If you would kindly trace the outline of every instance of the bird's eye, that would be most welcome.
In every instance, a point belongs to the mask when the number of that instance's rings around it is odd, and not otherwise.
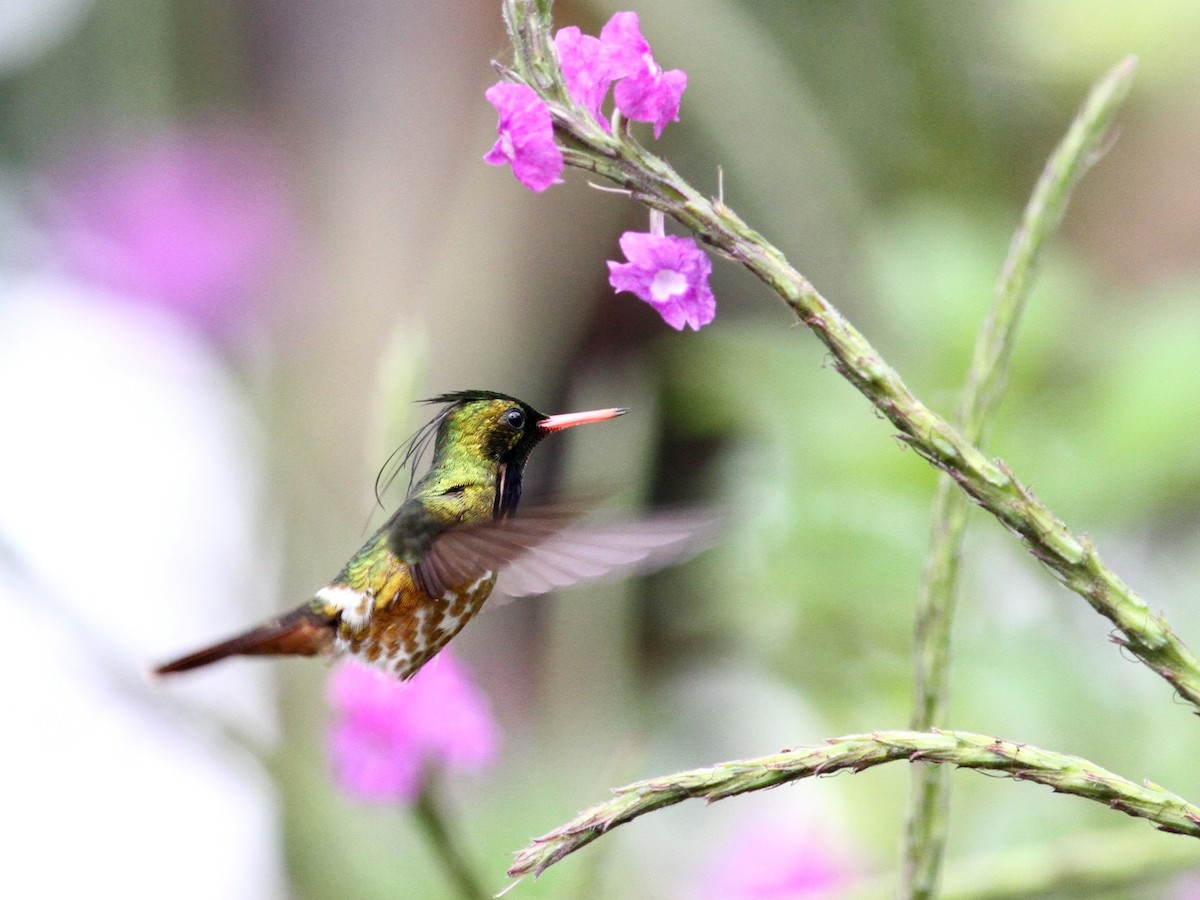
[[[515,430],[521,430],[525,423],[525,416],[522,410],[517,408],[513,408],[506,411],[502,417],[504,422],[509,426]]]

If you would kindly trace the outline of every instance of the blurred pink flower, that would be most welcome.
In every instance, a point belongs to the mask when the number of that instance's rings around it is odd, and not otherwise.
[[[420,793],[425,769],[431,765],[478,771],[494,760],[500,738],[485,697],[450,651],[445,650],[407,683],[351,659],[343,663],[332,674],[327,692],[335,715],[327,741],[336,781],[348,793],[363,800],[412,802]]]
[[[755,820],[737,834],[724,851],[718,854],[719,862],[710,872],[704,885],[703,896],[718,900],[789,900],[793,898],[819,898],[840,896],[858,873],[843,853],[813,829],[796,830],[796,823],[777,817]]]
[[[490,87],[484,96],[498,110],[499,120],[497,128],[498,139],[483,160],[492,165],[511,164],[515,178],[531,190],[539,193],[552,185],[563,181],[560,177],[564,164],[562,152],[555,142],[549,109],[533,90],[526,85],[502,82]]]
[[[681,331],[686,325],[696,330],[714,319],[716,302],[709,285],[711,262],[693,239],[667,236],[653,224],[649,233],[625,232],[618,242],[628,261],[624,264],[609,260],[610,284],[617,292],[632,292],[652,306],[671,327]]]
[[[1169,890],[1164,896],[1169,900],[1200,900],[1200,876],[1193,871],[1185,873],[1176,879]]]
[[[293,229],[278,159],[259,135],[242,127],[197,126],[126,141],[111,139],[72,154],[66,163],[49,172],[47,213],[51,244],[73,275],[125,297],[165,307],[210,334],[226,335],[235,329],[281,255]]]

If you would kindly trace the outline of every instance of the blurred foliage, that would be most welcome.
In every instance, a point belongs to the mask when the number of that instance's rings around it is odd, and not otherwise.
[[[672,428],[683,439],[721,440],[727,448],[714,462],[715,479],[736,512],[729,539],[693,567],[678,600],[665,602],[662,639],[719,656],[756,658],[818,706],[833,732],[868,731],[903,719],[907,711],[911,604],[924,553],[932,473],[898,443],[887,440],[889,430],[833,372],[813,366],[814,345],[773,325],[746,324],[707,331],[691,341],[663,347]],[[1098,298],[1081,260],[1059,251],[1046,262],[1030,305],[1000,421],[993,430],[992,447],[1069,521],[1086,522],[1127,562],[1120,535],[1139,544],[1141,531],[1181,552],[1156,562],[1182,572],[1193,566],[1200,452],[1180,411],[1195,403],[1197,373],[1183,360],[1196,357],[1200,282],[1149,291],[1136,299]],[[955,658],[959,659],[951,723],[1062,748],[1141,772],[1186,794],[1200,786],[1193,766],[1162,737],[1185,728],[1180,709],[1105,644],[1106,624],[1061,591],[988,517],[980,515],[968,551],[967,581]],[[881,222],[866,249],[876,308],[868,321],[920,339],[881,347],[923,396],[951,411],[1006,238],[993,218],[921,198]],[[957,778],[951,852],[994,850],[999,831],[1034,843],[1082,826],[1114,827],[1105,811],[1066,804],[1021,803],[1012,787]],[[1172,621],[1187,634],[1200,620],[1179,594],[1159,598]],[[1109,310],[1153,310],[1115,325]],[[720,371],[720,380],[695,377],[699,371]],[[694,598],[707,594],[713,600],[697,611]]]

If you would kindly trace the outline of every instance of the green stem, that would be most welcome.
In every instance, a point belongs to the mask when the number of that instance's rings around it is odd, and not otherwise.
[[[989,418],[1003,392],[1017,328],[1042,248],[1059,223],[1074,185],[1097,158],[1114,113],[1127,93],[1134,71],[1129,59],[1098,81],[1045,167],[1026,208],[996,286],[993,303],[977,337],[972,364],[954,422],[966,440],[981,446]],[[960,561],[969,503],[950,476],[940,476],[933,505],[931,541],[917,604],[914,657],[914,709],[910,727],[922,731],[943,724],[949,697],[951,632],[960,576]],[[935,894],[945,841],[949,789],[945,771],[925,766],[913,771],[913,794],[906,833],[903,896],[927,898]]]
[[[829,740],[822,747],[797,749],[766,757],[729,762],[629,784],[613,791],[614,796],[539,838],[517,853],[508,875],[514,878],[535,875],[614,828],[652,811],[691,799],[716,800],[801,779],[843,771],[858,772],[889,762],[902,761],[950,764],[1050,786],[1053,791],[1082,797],[1149,821],[1160,830],[1200,838],[1200,808],[1151,783],[1137,784],[1081,758],[987,736],[962,732],[930,732],[895,731],[846,736]]]
[[[1001,461],[988,459],[969,439],[922,403],[865,337],[788,262],[784,255],[719,200],[710,201],[688,184],[666,163],[630,139],[604,133],[588,114],[567,98],[527,75],[519,76],[545,98],[563,142],[566,163],[606,177],[630,192],[634,199],[673,217],[716,251],[741,264],[772,288],[830,351],[836,369],[900,430],[902,439],[932,465],[949,475],[966,494],[1018,537],[1029,552],[1057,578],[1115,625],[1121,634],[1113,638],[1166,681],[1188,702],[1200,711],[1200,662],[1158,615],[1104,563],[1088,537],[1073,534]],[[523,47],[548,45],[548,33],[535,40],[513,45],[518,58],[510,78],[521,72],[557,72],[551,55],[522,59]],[[1127,90],[1135,61],[1129,57],[1113,71],[1114,95]],[[549,28],[548,19],[520,18],[522,28]],[[505,0],[508,21],[514,21],[511,10],[524,8],[529,0]],[[549,80],[557,87],[562,77],[557,74]]]
[[[485,900],[491,896],[492,892],[485,890],[477,880],[471,868],[456,846],[447,823],[431,787],[427,785],[422,790],[414,808],[416,818],[445,867],[447,873],[464,900]]]

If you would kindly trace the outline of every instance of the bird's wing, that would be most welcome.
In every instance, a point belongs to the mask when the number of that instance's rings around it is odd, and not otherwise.
[[[651,571],[680,562],[707,548],[716,536],[719,518],[710,512],[690,511],[653,514],[644,518],[600,522],[588,521],[569,524],[530,548],[500,572],[494,592],[510,598],[541,594],[585,580],[610,576],[623,577]]]
[[[644,518],[603,522],[581,521],[578,509],[548,506],[535,508],[525,515],[454,529],[439,536],[414,572],[419,584],[433,596],[439,596],[448,588],[464,585],[486,572],[498,574],[494,594],[511,598],[545,593],[587,579],[652,570],[685,559],[710,545],[720,518],[709,512],[658,513]]]

